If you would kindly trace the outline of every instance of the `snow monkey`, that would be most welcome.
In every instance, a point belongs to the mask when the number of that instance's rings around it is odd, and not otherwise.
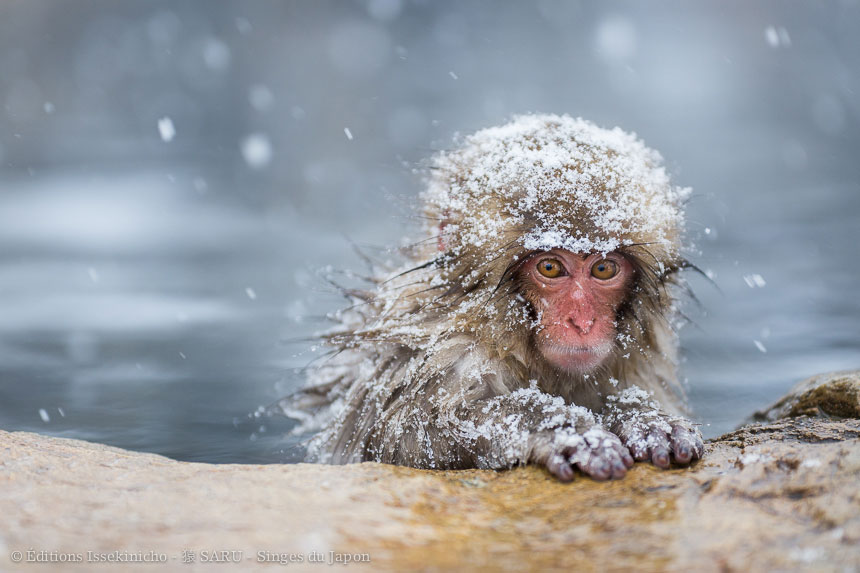
[[[539,464],[563,481],[573,480],[576,469],[598,480],[622,477],[635,461],[648,461],[661,468],[690,463],[704,454],[703,441],[697,427],[682,416],[685,396],[676,376],[675,296],[682,285],[678,272],[688,265],[682,256],[683,204],[690,190],[672,186],[658,153],[621,129],[605,130],[585,120],[553,115],[527,115],[464,138],[457,149],[438,154],[427,171],[427,187],[422,196],[426,238],[406,248],[407,265],[393,270],[376,270],[367,290],[344,289],[354,304],[333,316],[339,325],[323,336],[332,354],[314,369],[305,388],[281,403],[286,413],[303,421],[302,430],[321,429],[309,442],[309,458],[328,463],[375,461],[424,468],[507,468],[520,464]]]

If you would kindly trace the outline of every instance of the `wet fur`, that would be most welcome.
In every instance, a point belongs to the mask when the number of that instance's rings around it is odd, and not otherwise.
[[[651,392],[667,413],[680,414],[684,409],[683,391],[676,378],[677,340],[671,324],[677,319],[674,303],[684,261],[677,253],[680,228],[664,229],[664,236],[628,235],[620,251],[632,264],[635,272],[629,294],[617,311],[617,332],[630,338],[628,342],[617,338],[610,358],[587,377],[561,371],[548,364],[535,349],[534,338],[539,330],[537,316],[519,267],[535,252],[524,249],[519,238],[542,223],[538,212],[526,215],[523,225],[503,230],[491,246],[473,247],[461,237],[469,231],[455,213],[438,211],[432,204],[427,207],[428,238],[404,250],[409,265],[399,272],[380,271],[367,289],[343,291],[353,305],[336,316],[341,325],[322,337],[331,352],[314,371],[307,387],[283,402],[284,411],[305,421],[305,428],[323,428],[309,443],[309,458],[334,464],[368,460],[427,468],[505,467],[530,461],[536,441],[494,439],[468,425],[492,415],[494,420],[518,420],[511,432],[542,426],[545,417],[569,415],[546,400],[531,402],[526,393],[520,402],[493,400],[527,388],[601,414],[607,397],[634,385]],[[489,195],[481,206],[490,213],[504,213],[512,208],[500,195]],[[568,212],[573,225],[587,225],[587,216],[572,202],[553,207]],[[459,172],[445,174],[453,186],[470,166],[464,164]],[[579,431],[586,431],[579,418],[568,422]]]

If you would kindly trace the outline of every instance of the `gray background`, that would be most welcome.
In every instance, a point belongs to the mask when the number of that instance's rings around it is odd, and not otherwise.
[[[0,427],[72,436],[194,460],[271,462],[296,459],[299,449],[282,437],[290,423],[253,414],[302,380],[296,370],[313,358],[309,343],[298,341],[326,325],[319,317],[342,303],[316,275],[318,269],[362,269],[349,244],[394,245],[410,230],[422,159],[449,144],[453,135],[504,122],[512,114],[532,111],[566,113],[635,132],[663,153],[677,182],[695,188],[688,215],[694,260],[716,283],[690,277],[703,309],[687,306],[694,323],[683,330],[685,378],[706,436],[727,431],[807,374],[859,366],[860,110],[860,7],[857,2],[447,2],[380,0],[329,2],[147,2],[4,0],[0,13]],[[176,137],[164,142],[157,123],[170,117]]]

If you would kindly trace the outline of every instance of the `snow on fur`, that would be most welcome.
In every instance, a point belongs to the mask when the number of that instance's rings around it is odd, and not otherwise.
[[[304,422],[299,431],[322,429],[309,443],[310,458],[335,463],[370,460],[424,467],[506,467],[527,461],[537,435],[549,435],[548,442],[595,449],[608,433],[599,427],[599,414],[607,397],[639,385],[675,411],[681,410],[675,367],[676,339],[668,324],[674,311],[670,289],[684,263],[680,253],[683,219],[682,204],[690,191],[671,185],[659,154],[620,129],[606,130],[584,120],[554,115],[527,115],[462,139],[458,148],[439,154],[431,163],[422,200],[426,237],[405,250],[406,263],[399,269],[379,269],[368,290],[343,290],[353,304],[332,316],[339,324],[323,337],[332,355],[310,374],[308,387],[282,403],[284,411]],[[516,266],[538,251],[556,248],[586,253],[620,250],[637,263],[637,303],[619,317],[617,347],[603,371],[592,376],[564,375],[540,365],[529,342],[540,327],[533,311],[515,289]]]
[[[663,166],[660,154],[644,145],[642,141],[618,128],[606,131],[583,119],[552,115],[524,115],[503,126],[485,129],[465,139],[461,148],[437,155],[424,199],[430,211],[449,217],[458,227],[458,245],[483,247],[510,229],[520,229],[530,221],[539,222],[519,239],[530,250],[567,249],[574,252],[606,252],[643,240],[662,243],[669,251],[677,248],[677,231],[682,225],[681,204],[691,190],[672,186]],[[494,203],[507,205],[501,213],[483,208]]]

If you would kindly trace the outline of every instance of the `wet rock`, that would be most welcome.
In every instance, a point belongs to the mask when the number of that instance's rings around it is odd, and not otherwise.
[[[163,565],[122,563],[121,571],[208,570],[223,561],[241,561],[241,571],[284,566],[303,571],[327,568],[328,563],[349,560],[349,570],[524,570],[749,571],[857,571],[860,567],[860,420],[801,416],[748,426],[709,442],[705,459],[691,467],[664,471],[638,463],[623,480],[601,483],[582,478],[563,485],[535,466],[505,471],[427,471],[369,463],[345,466],[291,465],[218,465],[177,462],[156,455],[135,453],[95,444],[23,433],[0,433],[0,570],[58,570],[58,559],[80,558],[80,564],[62,563],[62,570],[120,569],[87,561],[95,556],[157,555]],[[25,563],[13,563],[14,551],[21,551]],[[55,562],[26,562],[28,557]]]
[[[860,418],[860,371],[847,371],[818,375],[802,381],[790,390],[788,394],[768,408],[754,414],[754,420],[772,420],[788,417],[804,416],[846,418]]]

